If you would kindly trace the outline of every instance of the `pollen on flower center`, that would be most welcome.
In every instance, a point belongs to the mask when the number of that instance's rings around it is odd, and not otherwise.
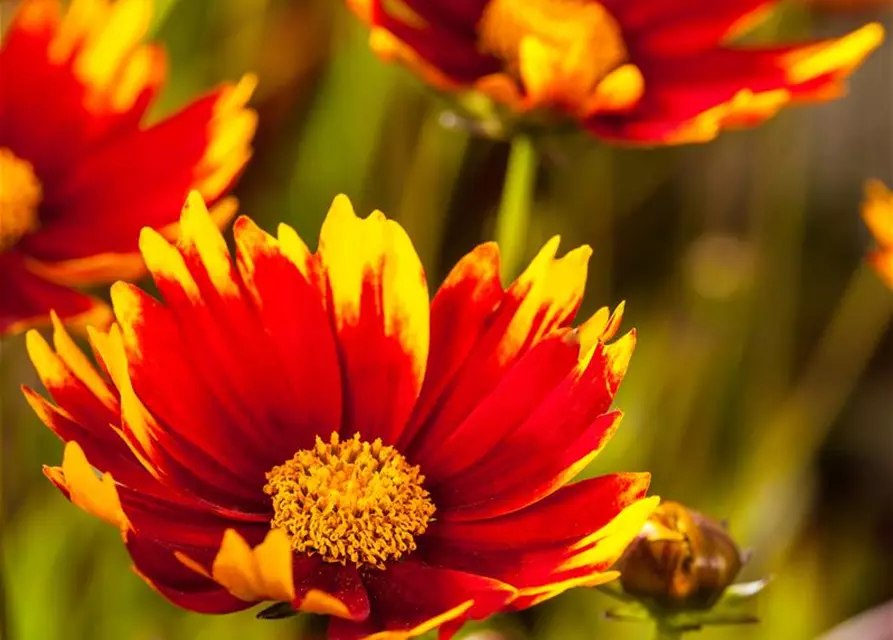
[[[478,25],[480,47],[485,51],[506,61],[511,71],[518,75],[521,61],[522,44],[525,40],[536,41],[537,45],[550,49],[566,68],[566,73],[572,75],[582,91],[590,90],[603,78],[627,59],[627,52],[619,24],[607,9],[599,3],[591,0],[528,0],[521,2],[514,0],[490,0]]]
[[[42,188],[30,163],[17,157],[11,150],[5,147],[0,147],[0,254],[13,246],[21,237],[35,229],[38,224],[37,212],[42,196]]]
[[[268,472],[264,491],[272,497],[274,513],[271,526],[285,531],[290,537],[293,549],[299,552],[320,555],[324,561],[384,568],[386,562],[396,560],[416,549],[415,538],[424,533],[435,511],[430,495],[422,486],[424,479],[418,466],[410,466],[403,455],[378,439],[371,443],[361,440],[359,434],[341,442],[337,433],[333,433],[328,443],[317,437],[314,448],[299,451],[289,460]]]

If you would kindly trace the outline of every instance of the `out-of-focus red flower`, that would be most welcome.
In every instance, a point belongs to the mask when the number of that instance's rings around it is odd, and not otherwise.
[[[63,13],[58,0],[23,0],[3,40],[0,61],[0,335],[49,321],[50,309],[71,324],[103,323],[111,319],[107,306],[76,288],[140,276],[144,268],[136,247],[140,228],[150,225],[170,237],[176,234],[179,208],[190,189],[198,189],[209,202],[216,202],[239,174],[248,159],[256,120],[254,112],[244,107],[253,90],[254,78],[215,90],[177,114],[150,127],[143,126],[144,116],[166,77],[164,54],[158,46],[140,44],[153,12],[151,0],[73,0]],[[216,223],[224,224],[235,213],[235,201],[225,200],[215,208]]]
[[[658,145],[708,141],[725,128],[756,125],[787,105],[840,97],[846,78],[883,39],[883,28],[873,23],[842,38],[768,47],[736,46],[730,42],[778,2],[763,0],[504,0],[348,0],[353,9],[372,26],[371,45],[382,57],[402,61],[438,89],[451,91],[478,90],[517,112],[557,115],[572,118],[596,136],[618,142]]]
[[[345,197],[337,197],[322,227],[317,253],[311,253],[292,228],[282,225],[274,238],[243,217],[235,222],[235,262],[197,193],[185,207],[176,246],[149,228],[142,233],[139,246],[162,297],[161,301],[124,282],[112,286],[115,323],[108,332],[90,330],[90,339],[101,366],[96,370],[57,322],[53,348],[34,330],[26,335],[29,354],[55,405],[26,388],[31,407],[67,444],[61,467],[46,467],[45,474],[73,503],[121,528],[137,571],[164,596],[181,607],[206,613],[229,613],[268,599],[288,603],[268,611],[297,610],[328,615],[331,640],[409,638],[442,626],[441,638],[449,638],[465,620],[484,617],[506,606],[524,608],[575,586],[600,584],[617,576],[610,569],[657,503],[646,495],[648,474],[622,473],[566,484],[598,453],[618,426],[621,413],[609,410],[634,348],[634,332],[613,341],[623,312],[603,309],[574,329],[570,326],[582,299],[590,248],[582,247],[557,260],[558,237],[550,241],[509,288],[500,285],[498,248],[484,243],[459,261],[431,301],[420,260],[402,228],[378,212],[359,220]]]
[[[866,193],[862,209],[863,218],[877,243],[877,248],[869,254],[869,260],[885,283],[893,290],[893,193],[882,182],[874,180],[866,184]]]

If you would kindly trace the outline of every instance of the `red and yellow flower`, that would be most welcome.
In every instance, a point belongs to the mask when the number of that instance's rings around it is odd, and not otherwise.
[[[438,89],[457,91],[476,90],[517,112],[547,113],[572,118],[596,136],[615,141],[639,144],[668,144],[708,141],[725,128],[759,124],[788,104],[834,98],[842,94],[844,80],[883,39],[883,27],[872,23],[842,38],[800,44],[768,47],[736,46],[728,43],[777,3],[769,0],[534,0],[348,0],[357,13],[372,25],[371,45],[381,57],[402,61]]]
[[[140,44],[151,17],[151,0],[73,0],[63,15],[58,0],[23,0],[0,48],[0,235],[0,335],[48,321],[51,308],[71,324],[101,323],[111,318],[108,307],[76,288],[140,276],[144,268],[136,247],[140,228],[150,225],[168,236],[175,235],[178,210],[189,189],[197,189],[210,202],[217,201],[248,161],[257,116],[244,107],[252,91],[253,79],[219,88],[168,119],[148,128],[140,124],[166,76],[164,54],[158,46]],[[221,201],[214,214],[221,225],[236,212],[233,201]]]
[[[198,194],[192,194],[181,217],[182,235],[174,246],[152,229],[143,230],[139,247],[164,301],[124,282],[113,285],[111,295],[116,321],[108,331],[88,331],[100,367],[94,368],[57,321],[52,348],[36,330],[27,333],[28,352],[55,405],[26,387],[27,400],[47,425],[66,443],[62,466],[45,468],[46,475],[75,505],[120,527],[138,573],[174,604],[199,612],[225,613],[270,600],[290,603],[296,610],[330,615],[329,638],[408,638],[442,625],[447,638],[467,619],[479,619],[507,606],[523,608],[575,586],[599,584],[617,576],[609,570],[657,503],[645,497],[648,474],[622,473],[567,484],[601,449],[617,427],[622,414],[609,409],[634,349],[633,331],[612,342],[623,312],[602,309],[575,329],[570,326],[582,298],[590,249],[583,246],[556,260],[557,237],[547,244],[514,283],[504,289],[499,280],[499,251],[493,243],[481,245],[457,263],[430,303],[422,265],[404,229],[378,212],[359,220],[345,197],[337,197],[323,225],[317,253],[312,253],[290,227],[282,225],[274,238],[243,217],[235,222],[235,263]]]
[[[893,193],[880,181],[874,180],[869,182],[866,186],[866,193],[862,209],[863,218],[877,243],[877,248],[869,254],[869,260],[885,283],[893,290]]]

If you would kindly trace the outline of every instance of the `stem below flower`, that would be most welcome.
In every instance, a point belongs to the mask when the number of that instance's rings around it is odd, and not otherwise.
[[[537,166],[537,155],[531,138],[524,134],[518,134],[512,140],[501,200],[497,218],[495,236],[500,249],[501,261],[501,270],[504,278],[511,279],[515,277],[524,253],[530,218]]]
[[[655,623],[654,640],[678,640],[682,638],[682,631],[669,626],[665,624],[660,620],[656,620]]]

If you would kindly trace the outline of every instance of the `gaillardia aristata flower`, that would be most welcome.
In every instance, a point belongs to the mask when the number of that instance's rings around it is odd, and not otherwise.
[[[656,503],[645,497],[648,474],[622,473],[566,484],[595,456],[617,427],[621,413],[609,409],[633,350],[634,332],[612,341],[622,313],[603,309],[576,328],[570,326],[583,292],[589,249],[584,246],[556,260],[557,238],[547,244],[517,281],[502,289],[497,246],[484,243],[458,262],[431,301],[420,261],[403,229],[377,212],[361,221],[343,196],[336,199],[323,225],[317,252],[312,254],[289,226],[273,238],[244,217],[235,222],[235,262],[197,193],[187,201],[176,246],[151,229],[143,232],[139,245],[163,302],[124,282],[112,286],[115,321],[108,332],[88,332],[100,366],[95,370],[57,322],[52,349],[36,330],[26,336],[30,356],[55,405],[26,388],[30,405],[67,444],[61,467],[46,468],[46,474],[76,505],[120,527],[138,573],[174,604],[200,612],[228,613],[264,600],[289,603],[296,610],[330,615],[328,634],[333,640],[412,637],[439,626],[447,638],[467,619],[480,619],[505,607],[526,607],[574,586],[597,584],[617,576],[608,570],[637,532]]]
[[[140,229],[148,225],[174,235],[179,209],[190,189],[198,189],[210,203],[220,198],[248,160],[256,115],[243,107],[251,94],[253,79],[221,88],[196,101],[175,116],[147,128],[140,124],[166,76],[164,54],[157,46],[139,44],[151,18],[152,0],[72,0],[64,15],[57,0],[23,0],[5,36],[0,51],[0,185],[0,336],[48,321],[51,308],[70,324],[101,323],[111,318],[107,306],[75,288],[137,277],[144,268],[136,247]],[[234,202],[221,201],[214,213],[221,225],[235,213]]]
[[[877,248],[869,254],[869,261],[873,265],[884,282],[893,290],[893,193],[881,181],[873,180],[866,185],[866,193],[862,208],[863,218],[877,243]]]
[[[705,141],[714,138],[723,128],[758,124],[789,103],[827,99],[841,95],[843,79],[883,40],[883,27],[874,23],[840,39],[770,47],[735,46],[728,43],[777,2],[760,0],[454,0],[349,0],[349,4],[372,26],[371,46],[384,58],[401,60],[438,89],[482,92],[514,111],[572,118],[596,136],[620,142],[655,145]]]

